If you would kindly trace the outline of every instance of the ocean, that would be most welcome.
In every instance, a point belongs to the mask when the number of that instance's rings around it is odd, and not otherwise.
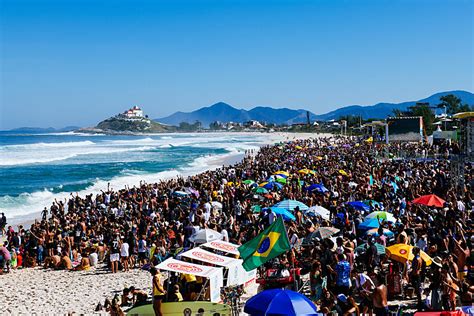
[[[270,140],[268,134],[209,133],[169,134],[130,136],[116,136],[97,134],[58,133],[42,134],[16,134],[12,132],[0,132],[0,212],[4,212],[10,225],[26,222],[38,217],[42,209],[50,206],[54,199],[62,200],[77,192],[82,196],[89,193],[96,193],[107,188],[108,182],[113,189],[119,190],[126,185],[137,186],[141,180],[151,183],[179,175],[188,175],[219,167],[226,161],[235,160],[242,157],[246,149],[256,149]]]

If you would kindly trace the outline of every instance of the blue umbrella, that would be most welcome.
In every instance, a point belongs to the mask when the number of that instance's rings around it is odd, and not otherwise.
[[[358,229],[363,230],[368,230],[373,228],[377,228],[380,226],[379,221],[377,218],[368,218],[363,222],[359,224]]]
[[[354,201],[352,202],[347,202],[346,204],[352,207],[357,210],[365,211],[369,212],[370,211],[370,207],[366,204],[361,201]]]
[[[274,205],[274,207],[283,208],[292,211],[298,206],[301,211],[304,211],[309,209],[309,207],[303,203],[296,200],[285,200],[283,201],[278,203]]]
[[[316,306],[307,298],[302,294],[289,290],[273,289],[263,291],[252,297],[247,301],[244,308],[244,312],[253,316],[294,316],[292,315],[314,316],[318,315]]]
[[[296,219],[296,217],[288,210],[283,208],[277,207],[270,207],[270,208],[275,214],[280,215],[282,216],[284,220],[291,220],[295,221]],[[262,210],[266,210],[269,208],[265,208]]]
[[[309,186],[304,188],[304,190],[309,191],[315,191],[320,193],[324,193],[330,191],[322,184],[313,184]]]
[[[279,190],[283,188],[283,185],[277,182],[269,182],[263,186],[265,188],[269,190],[275,189]]]

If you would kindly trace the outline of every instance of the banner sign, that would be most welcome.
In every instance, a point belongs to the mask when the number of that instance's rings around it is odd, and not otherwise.
[[[235,255],[240,255],[239,251],[238,250],[239,245],[234,244],[220,240],[216,240],[203,244],[202,246],[216,250],[228,253]]]

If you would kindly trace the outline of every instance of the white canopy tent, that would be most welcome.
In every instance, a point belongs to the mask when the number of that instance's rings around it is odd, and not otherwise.
[[[178,273],[190,274],[193,275],[206,278],[209,280],[210,292],[210,301],[216,303],[221,302],[220,293],[221,287],[223,287],[223,273],[222,268],[210,267],[192,263],[182,261],[171,258],[169,258],[156,266],[157,269]]]
[[[240,255],[239,251],[238,250],[239,245],[220,240],[216,240],[205,243],[201,246],[204,247],[227,253],[234,255]]]

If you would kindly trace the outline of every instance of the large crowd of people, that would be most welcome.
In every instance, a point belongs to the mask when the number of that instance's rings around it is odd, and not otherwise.
[[[255,237],[277,217],[269,207],[285,199],[297,200],[310,207],[321,206],[330,211],[329,219],[297,209],[293,210],[296,220],[285,221],[292,248],[286,255],[280,256],[260,269],[276,266],[290,269],[299,268],[302,275],[309,275],[310,297],[322,312],[343,315],[366,313],[388,315],[390,300],[413,300],[413,308],[419,310],[452,310],[460,306],[471,305],[474,291],[471,250],[474,244],[473,217],[474,198],[471,185],[474,179],[473,166],[465,165],[465,187],[459,188],[454,184],[449,158],[456,148],[451,145],[430,146],[415,144],[376,144],[355,138],[331,137],[290,141],[261,148],[258,152],[249,152],[240,163],[185,178],[179,178],[115,190],[109,187],[106,191],[81,197],[74,193],[66,201],[55,201],[29,229],[6,227],[7,240],[0,250],[3,272],[13,269],[40,266],[50,269],[87,270],[101,263],[107,263],[111,273],[125,273],[130,269],[151,267],[193,246],[190,237],[200,229],[209,228],[220,232],[226,241],[242,245]],[[387,211],[397,218],[395,222],[379,219],[379,228],[371,235],[358,228],[366,215],[374,211]],[[278,170],[289,174],[282,187],[276,186],[267,193],[255,194],[252,184],[244,184],[244,180],[253,180],[258,184],[268,180]],[[404,262],[391,259],[382,249],[394,244],[414,245],[412,258]],[[432,207],[410,203],[414,199],[425,194],[435,194],[446,201],[442,207]],[[314,237],[318,227],[334,227],[339,231],[330,238]],[[383,154],[400,152],[421,154],[422,158],[412,159]],[[182,299],[191,299],[191,294],[178,286],[173,292]],[[305,190],[312,184],[322,184],[328,192]],[[365,201],[367,209],[357,208],[346,202]],[[425,252],[432,259],[428,264],[424,256]],[[255,212],[255,204],[265,211]],[[305,168],[312,172],[299,172]]]

